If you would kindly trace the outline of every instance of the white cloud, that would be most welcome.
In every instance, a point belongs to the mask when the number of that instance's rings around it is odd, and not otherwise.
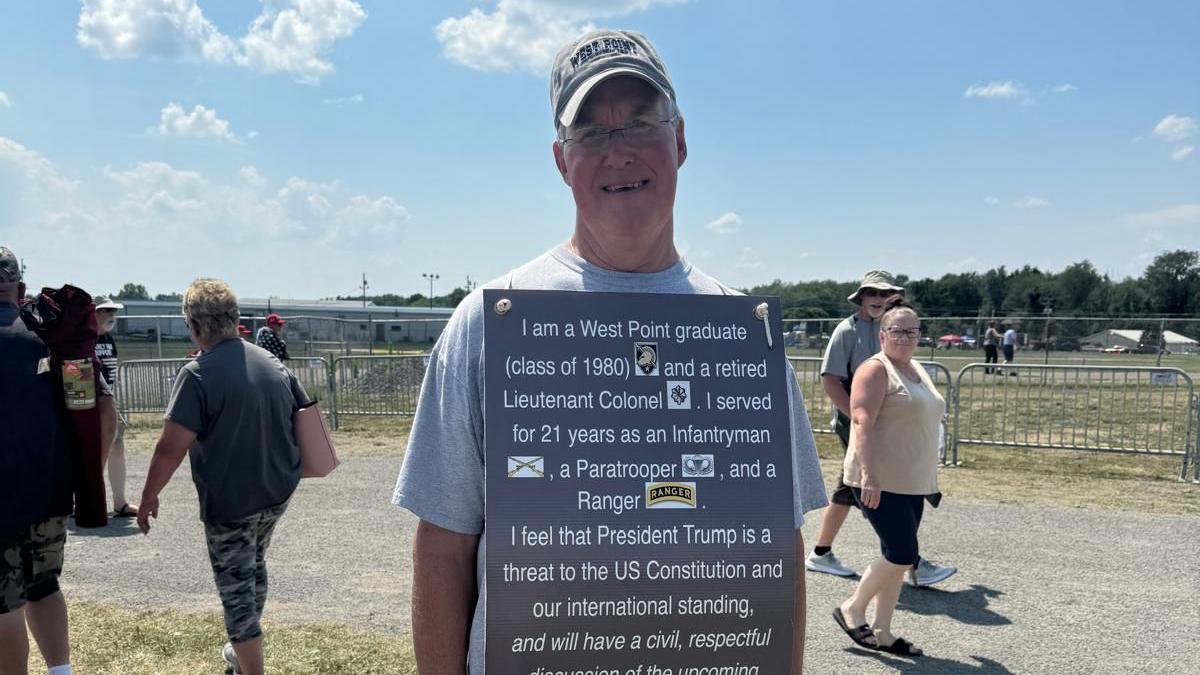
[[[266,183],[265,179],[260,173],[255,166],[250,165],[240,168],[238,174],[239,178],[249,185],[255,188],[262,188]]]
[[[80,226],[82,220],[98,226],[104,235],[135,232],[166,247],[182,234],[222,245],[244,242],[274,245],[282,238],[294,243],[318,243],[332,247],[387,248],[400,234],[410,217],[408,211],[391,196],[353,193],[339,183],[318,183],[299,177],[288,178],[279,189],[271,189],[268,180],[253,166],[243,166],[233,180],[210,179],[201,172],[181,169],[160,161],[142,162],[126,169],[107,167],[76,190],[77,183],[64,179],[49,160],[9,139],[0,137],[0,165],[13,164],[29,185],[58,189],[37,198],[33,190],[20,190],[28,199],[27,222],[14,224],[35,232],[40,225]]]
[[[595,28],[594,19],[622,17],[660,5],[678,4],[687,0],[613,0],[603,3],[586,2],[582,0],[499,0],[495,10],[489,13],[474,7],[464,16],[444,19],[434,29],[435,37],[442,43],[444,56],[454,62],[480,71],[503,71],[523,70],[541,75],[549,70],[554,56],[562,46],[581,34]]]
[[[1050,92],[1057,93],[1066,93],[1078,90],[1078,86],[1068,83],[1064,83],[1052,87]]]
[[[1190,203],[1177,205],[1154,211],[1133,214],[1127,217],[1127,221],[1136,226],[1147,227],[1196,226],[1200,226],[1200,203]]]
[[[727,212],[705,225],[708,230],[717,234],[733,234],[739,231],[743,223],[742,218],[737,214],[733,212]]]
[[[9,96],[4,92],[0,90],[0,108],[11,108],[13,104]]]
[[[993,196],[989,196],[984,198],[984,203],[990,206],[994,206],[999,204],[1000,202],[999,198]]]
[[[741,252],[735,266],[737,269],[754,270],[762,268],[764,264],[759,258],[753,247],[744,247]]]
[[[338,107],[344,107],[350,105],[355,105],[363,103],[365,99],[364,95],[360,93],[349,96],[341,97],[322,98],[322,104]]]
[[[210,139],[233,143],[240,142],[230,129],[229,122],[218,117],[217,112],[202,105],[196,105],[191,112],[187,112],[183,107],[173,102],[161,109],[159,127],[148,132],[166,137],[176,137]]]
[[[29,149],[12,139],[0,136],[0,166],[7,165],[13,168],[18,175],[26,179],[36,189],[60,193],[73,191],[77,186],[77,182],[63,177],[53,163],[37,152]]]
[[[1190,145],[1177,148],[1170,155],[1171,159],[1175,161],[1182,161],[1191,155],[1195,151],[1195,146]]]
[[[1052,204],[1046,199],[1027,195],[1016,201],[1013,205],[1016,208],[1026,209],[1031,208],[1042,208],[1050,206]]]
[[[351,0],[293,0],[290,7],[279,9],[272,8],[272,3],[265,3],[263,12],[252,23],[249,31],[241,40],[242,53],[236,58],[238,63],[263,73],[284,72],[292,74],[303,82],[314,83],[334,71],[333,65],[321,57],[338,41],[351,36],[366,18],[366,13],[358,3]]]
[[[1171,114],[1158,122],[1151,133],[1161,139],[1171,142],[1183,141],[1197,135],[1197,122],[1189,116],[1182,116]]]
[[[314,83],[333,72],[333,65],[324,57],[337,41],[351,36],[365,19],[366,13],[358,3],[351,0],[263,0],[263,10],[251,23],[247,33],[238,39],[225,35],[205,17],[196,0],[84,0],[75,35],[79,44],[106,59],[147,58],[234,64],[265,73],[286,72],[301,82]]]
[[[994,81],[986,83],[977,83],[968,87],[963,95],[967,98],[990,98],[1010,99],[1027,97],[1029,91],[1021,84],[1010,80],[1003,82]]]

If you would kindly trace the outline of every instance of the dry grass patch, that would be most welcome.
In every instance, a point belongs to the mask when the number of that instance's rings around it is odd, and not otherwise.
[[[208,675],[224,671],[220,651],[226,639],[221,615],[214,613],[195,614],[175,611],[133,611],[102,603],[69,602],[69,612],[72,659],[76,672],[92,675]],[[380,635],[355,631],[338,625],[289,625],[265,621],[267,672],[295,674],[334,674],[413,675],[417,673],[410,640],[405,636]],[[44,672],[45,666],[32,646],[30,672]]]
[[[1039,504],[1069,507],[1181,515],[1200,515],[1200,486],[1176,481],[1181,457],[1116,454],[1096,452],[980,446],[960,446],[960,466],[941,469],[939,485],[946,497],[1025,505]],[[843,451],[839,441],[831,435],[818,435],[817,444],[827,485],[832,486],[841,470]]]

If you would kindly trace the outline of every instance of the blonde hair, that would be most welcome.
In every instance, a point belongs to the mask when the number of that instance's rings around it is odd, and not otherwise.
[[[191,324],[201,340],[210,341],[228,337],[237,337],[237,327],[240,312],[237,299],[231,288],[221,280],[209,278],[199,278],[192,282],[183,295],[182,310],[185,320]]]

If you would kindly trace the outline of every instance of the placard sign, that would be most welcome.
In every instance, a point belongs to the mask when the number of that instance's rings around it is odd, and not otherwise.
[[[486,668],[489,673],[532,675],[740,675],[788,673],[791,652],[795,570],[792,469],[786,366],[777,299],[766,299],[766,319],[756,312],[760,297],[487,290],[485,298],[486,458]]]

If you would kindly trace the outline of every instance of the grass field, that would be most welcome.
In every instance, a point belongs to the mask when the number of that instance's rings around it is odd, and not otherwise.
[[[1176,482],[1177,458],[1070,451],[971,446],[959,467],[940,470],[940,486],[949,503],[963,501],[1200,516],[1200,486]],[[218,657],[213,648],[224,641],[223,623],[216,612],[136,611],[104,603],[72,602],[70,607],[73,660],[79,673],[106,675],[187,675],[214,672]],[[416,673],[409,636],[364,632],[352,626],[295,624],[266,621],[268,672],[304,674],[310,673],[412,675]],[[333,438],[343,457],[401,457],[412,425],[409,417],[349,417]],[[158,415],[132,415],[127,433],[128,452],[142,454],[150,452],[162,422]],[[842,449],[835,437],[820,433],[816,440],[826,483],[831,484],[841,469]],[[34,649],[32,672],[42,667]]]

